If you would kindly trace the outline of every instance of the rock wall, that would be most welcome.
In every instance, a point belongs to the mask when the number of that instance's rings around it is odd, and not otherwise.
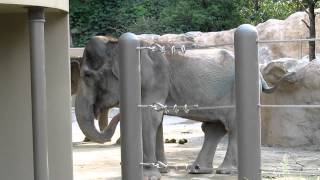
[[[283,58],[274,61],[262,67],[262,73],[268,82],[274,82],[285,73],[294,71],[297,73],[289,80],[280,86],[279,90],[272,94],[262,94],[261,99],[263,104],[274,104],[305,105],[320,104],[320,60],[315,60],[309,63],[307,57],[299,61],[297,59]],[[320,108],[266,108],[262,110],[262,142],[266,144],[288,146],[288,147],[297,146],[320,146]]]
[[[259,40],[284,40],[295,39],[308,38],[309,34],[308,30],[302,21],[302,19],[308,22],[308,18],[306,12],[298,12],[293,14],[286,19],[282,20],[271,19],[267,21],[256,26],[258,31]],[[194,44],[199,46],[214,45],[230,43],[233,43],[233,37],[235,29],[230,30],[217,32],[209,32],[205,33],[197,32],[190,32],[182,34],[167,34],[162,36],[149,34],[140,35],[140,38],[150,41],[166,44],[185,44],[187,45]],[[272,60],[285,57],[296,58],[298,59],[303,57],[308,54],[308,42],[294,42],[290,43],[262,44],[259,45],[260,63],[266,63]],[[316,31],[319,32],[320,28],[320,18],[318,15],[316,18]],[[221,46],[227,49],[233,50],[233,46]],[[319,51],[320,47],[317,45],[317,51]]]

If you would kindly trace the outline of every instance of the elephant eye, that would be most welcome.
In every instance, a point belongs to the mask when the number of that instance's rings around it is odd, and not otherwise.
[[[83,74],[84,79],[85,78],[89,78],[92,77],[92,73],[88,71],[84,71]]]

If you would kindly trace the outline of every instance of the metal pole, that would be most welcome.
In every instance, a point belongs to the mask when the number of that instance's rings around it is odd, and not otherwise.
[[[143,162],[142,155],[142,129],[141,112],[139,107],[137,106],[141,104],[141,92],[140,71],[140,67],[139,50],[136,50],[140,43],[137,36],[131,33],[124,33],[120,38],[119,45],[120,43],[120,60],[119,64],[120,76],[120,99],[121,135],[121,154],[122,176],[122,180],[142,180],[143,176],[141,163]]]
[[[45,61],[45,52],[44,29],[44,24],[45,20],[44,13],[44,8],[40,7],[28,7],[29,20],[30,50],[31,71],[32,105],[32,116],[33,136],[33,140],[34,172],[34,180],[49,180],[48,150],[47,124],[46,101],[46,84]]]
[[[260,111],[258,106],[259,102],[259,75],[258,54],[257,37],[258,37],[256,28],[251,25],[245,24],[238,27],[235,33],[235,61],[236,65],[235,69],[236,77],[236,112],[238,132],[238,180],[261,180],[261,152],[260,150],[261,146]]]

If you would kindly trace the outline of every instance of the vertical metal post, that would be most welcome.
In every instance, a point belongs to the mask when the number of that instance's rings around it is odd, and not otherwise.
[[[257,39],[258,37],[256,28],[251,25],[245,24],[238,27],[235,33],[235,61],[236,65],[235,69],[236,73],[236,112],[238,132],[238,180],[261,180],[261,140],[260,117],[260,111],[258,107],[259,101],[260,100],[259,93],[260,89],[259,84],[259,76],[258,53]]]
[[[140,44],[137,36],[131,33],[124,33],[120,38],[119,45],[120,43],[120,60],[119,65],[120,69],[120,99],[121,135],[121,154],[122,176],[122,180],[142,180],[143,177],[142,172],[142,166],[139,164],[142,163],[142,130],[141,111],[138,105],[141,104],[141,93],[140,70],[140,65],[139,52],[137,48]]]
[[[44,13],[44,8],[40,7],[28,7],[29,23],[30,50],[31,70],[32,106],[32,117],[33,135],[34,177],[35,180],[49,180],[48,149],[47,124],[47,115],[46,111],[47,107],[46,94],[46,84],[45,61],[45,52],[44,29],[44,24],[45,20]]]

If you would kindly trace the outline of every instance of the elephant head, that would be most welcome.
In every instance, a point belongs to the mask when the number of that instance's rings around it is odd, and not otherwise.
[[[94,125],[94,119],[99,115],[101,110],[111,108],[119,104],[119,89],[118,50],[118,43],[116,38],[97,36],[89,40],[85,48],[83,55],[83,60],[80,71],[79,89],[78,90],[75,105],[76,115],[79,126],[83,133],[91,140],[100,143],[109,142],[113,134],[113,130],[106,129],[101,132],[96,129]]]
[[[285,81],[287,81],[293,76],[297,73],[295,72],[289,72],[281,77],[274,85],[275,86],[270,87],[266,81],[265,80],[260,71],[259,73],[260,77],[260,81],[262,89],[262,92],[267,93],[272,93],[276,90],[277,90],[280,85]]]

